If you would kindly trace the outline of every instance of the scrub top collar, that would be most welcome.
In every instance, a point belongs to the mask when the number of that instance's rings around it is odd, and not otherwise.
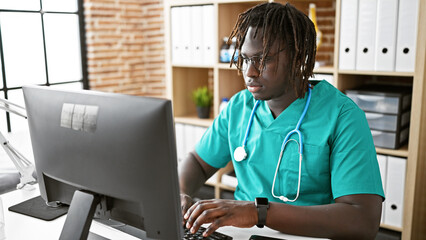
[[[273,115],[266,101],[262,101],[259,106],[256,112],[255,118],[260,124],[264,130],[271,131],[281,134],[286,133],[286,129],[283,129],[283,126],[293,129],[295,128],[300,117],[302,113],[306,103],[308,94],[305,94],[304,98],[298,98],[285,109],[278,117],[274,119]],[[313,98],[315,91],[314,92],[315,86],[311,93]],[[309,109],[305,118],[305,120],[309,116]]]

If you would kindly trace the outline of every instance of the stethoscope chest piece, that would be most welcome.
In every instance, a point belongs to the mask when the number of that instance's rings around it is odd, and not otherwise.
[[[237,147],[234,152],[234,157],[235,161],[239,162],[243,160],[247,157],[247,152],[246,152],[244,147],[242,146],[238,147]]]
[[[272,196],[281,200],[284,202],[294,202],[298,199],[300,192],[301,175],[302,167],[302,160],[303,144],[302,135],[299,129],[307,111],[308,107],[310,103],[311,95],[311,88],[308,88],[308,94],[305,106],[297,124],[295,129],[289,132],[286,136],[283,142],[275,173],[272,183],[272,188],[271,190]],[[299,170],[298,183],[296,197],[293,199],[289,199],[284,196],[279,196],[275,195],[274,190],[277,175],[283,155],[286,146],[289,141],[295,141],[299,146]],[[234,150],[234,157],[235,161],[240,162],[247,158],[247,152],[245,151],[245,147],[247,144],[247,140],[249,133],[253,120],[255,111],[261,101],[257,100],[252,110],[249,121],[247,127],[242,146],[238,147]],[[290,139],[291,135],[297,133],[299,137],[299,142],[296,140]]]

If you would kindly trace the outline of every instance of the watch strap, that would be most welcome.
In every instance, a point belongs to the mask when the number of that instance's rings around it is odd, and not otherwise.
[[[267,198],[256,198],[256,201],[255,201],[258,214],[258,222],[256,225],[257,227],[262,228],[263,228],[266,223],[266,221],[267,211],[269,207],[269,203]],[[259,203],[262,202],[261,204]]]
[[[258,215],[258,223],[256,225],[257,227],[262,228],[263,228],[266,223],[267,207],[267,206],[262,205],[257,207]]]

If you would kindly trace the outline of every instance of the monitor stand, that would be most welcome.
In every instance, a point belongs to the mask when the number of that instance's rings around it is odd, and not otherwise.
[[[15,205],[8,208],[10,211],[41,219],[46,221],[50,221],[55,219],[67,213],[68,209],[68,205],[58,205],[54,206],[46,204],[45,200],[40,196],[35,197]]]
[[[153,240],[152,238],[148,238],[146,235],[146,232],[140,229],[134,227],[127,224],[121,223],[121,222],[110,219],[109,220],[103,219],[94,219],[94,221],[115,229],[132,236],[139,239],[146,240]]]
[[[103,237],[99,235],[92,232],[89,232],[88,238],[86,239],[91,240],[111,240],[111,239]]]
[[[146,232],[126,224],[121,223],[113,220],[98,219],[94,218],[95,213],[97,206],[101,201],[101,197],[99,195],[81,190],[74,191],[74,193],[63,228],[59,240],[109,240],[109,239],[89,231],[92,221],[93,220],[123,232],[140,239],[147,240],[153,240],[146,236]]]
[[[98,195],[78,190],[74,194],[68,212],[59,240],[80,240],[88,238],[90,226],[97,206],[100,202],[100,198]]]

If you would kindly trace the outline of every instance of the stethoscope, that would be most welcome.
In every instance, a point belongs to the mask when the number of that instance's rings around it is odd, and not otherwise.
[[[287,134],[283,142],[276,169],[274,176],[271,192],[273,197],[277,198],[284,202],[294,202],[298,199],[300,191],[301,173],[303,146],[303,142],[302,135],[299,129],[302,122],[305,116],[310,103],[311,95],[311,88],[308,88],[308,94],[306,103],[303,111],[299,119],[295,129],[294,129]],[[289,199],[284,196],[277,196],[274,192],[274,188],[278,171],[283,155],[283,153],[288,142],[293,141],[298,144],[299,152],[299,165],[298,182],[297,193],[295,199]],[[236,148],[234,152],[234,159],[239,162],[247,158],[247,153],[245,149],[246,144],[249,133],[251,128],[255,112],[261,100],[257,100],[252,110],[249,121],[244,138],[242,146]],[[291,135],[297,133],[299,137],[299,142],[294,139],[290,139]]]

